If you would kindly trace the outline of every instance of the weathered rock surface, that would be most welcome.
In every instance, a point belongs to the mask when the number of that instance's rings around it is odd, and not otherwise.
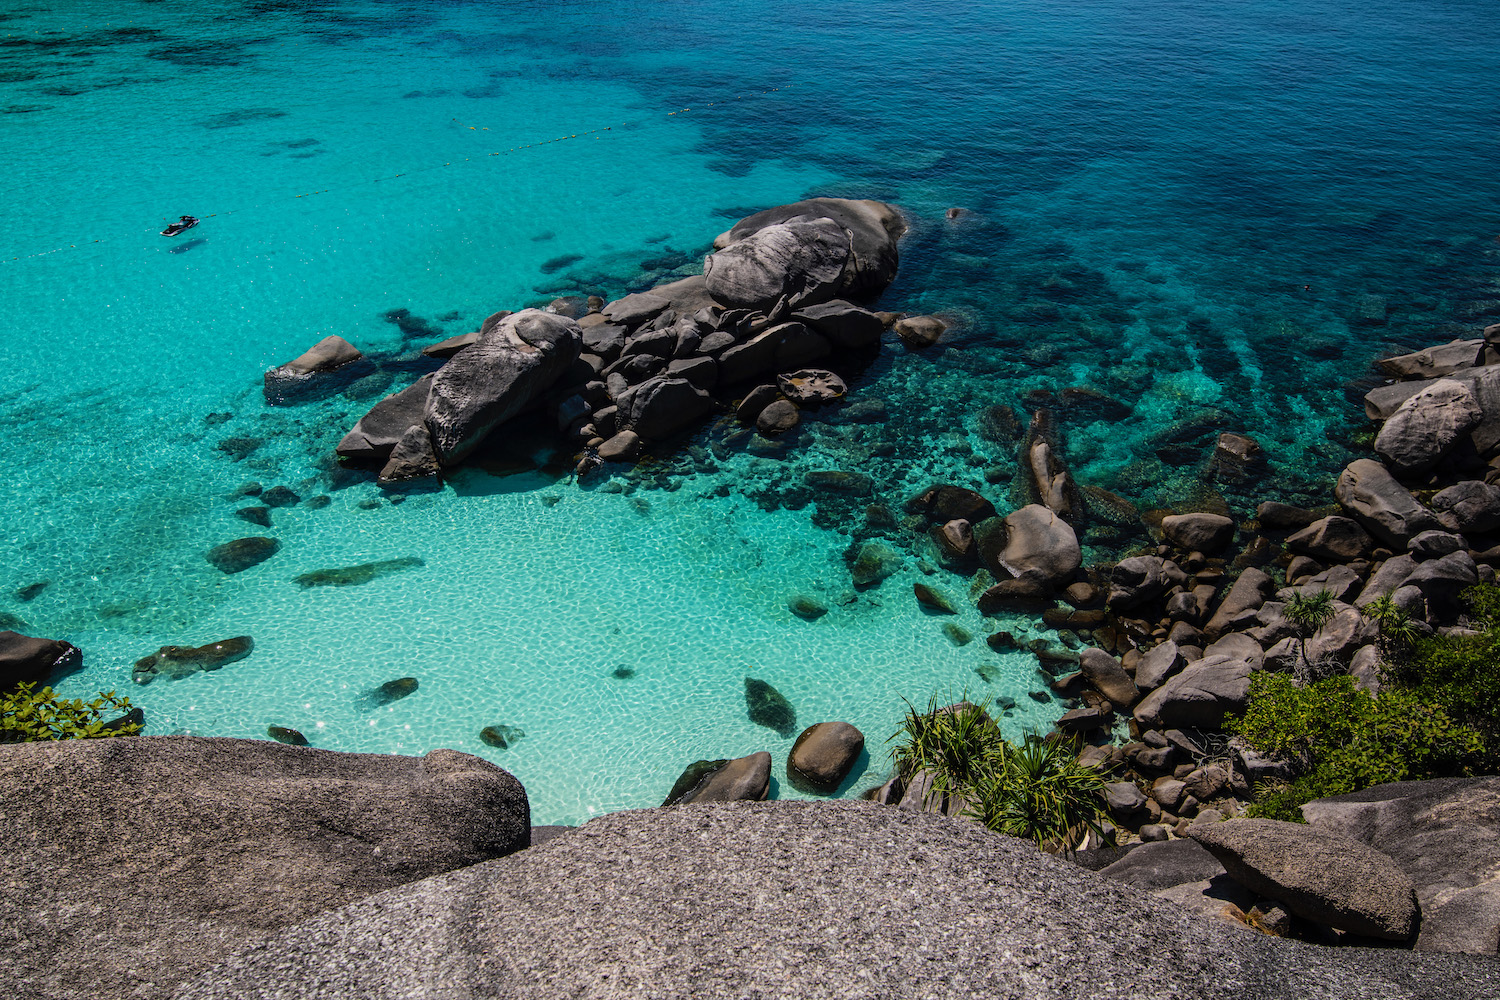
[[[1071,579],[1081,565],[1081,550],[1076,533],[1070,525],[1047,507],[1032,503],[1004,517],[1004,543],[995,558],[996,568],[1017,579],[1034,580],[1048,587],[1054,587]]]
[[[1254,613],[1275,591],[1275,582],[1268,574],[1254,567],[1245,568],[1230,588],[1218,608],[1203,629],[1204,635],[1211,640],[1216,639],[1248,615],[1253,620]]]
[[[715,802],[763,801],[769,792],[771,758],[769,753],[762,751],[732,760],[700,761],[688,767],[675,783],[663,805],[674,805]]]
[[[1391,857],[1354,840],[1301,824],[1259,819],[1234,819],[1222,823],[1193,827],[1188,834],[1215,855],[1231,876],[1256,893],[1278,900],[1293,913],[1322,924],[1368,936],[1406,942],[1417,931],[1418,905],[1412,880]]]
[[[1479,403],[1467,385],[1453,379],[1440,379],[1404,402],[1385,422],[1375,440],[1374,449],[1398,475],[1416,475],[1428,470],[1433,466],[1479,424],[1484,415]]]
[[[1208,851],[1191,838],[1148,844],[1132,850],[1118,861],[1100,870],[1101,875],[1133,886],[1143,891],[1154,892],[1184,884],[1208,881],[1225,874],[1224,866]]]
[[[424,416],[439,462],[450,466],[468,455],[492,429],[519,412],[550,385],[580,354],[582,334],[575,320],[534,309],[528,309],[508,316],[480,336],[473,345],[457,354],[434,374]]]
[[[827,218],[808,217],[788,222],[769,225],[750,233],[704,259],[704,277],[710,294],[725,305],[769,312],[782,300],[794,307],[819,303],[847,294],[843,278],[851,255],[850,234],[839,224]]]
[[[667,437],[694,422],[712,409],[713,401],[709,395],[685,379],[666,378],[658,376],[646,380],[628,390],[617,400],[621,428],[634,431],[644,440],[657,440]]]
[[[1465,534],[1491,532],[1500,527],[1500,487],[1475,480],[1468,480],[1442,490],[1432,497],[1432,508],[1437,518],[1445,527]]]
[[[1332,515],[1324,518],[1287,538],[1287,546],[1293,550],[1318,558],[1341,562],[1367,557],[1375,547],[1371,538],[1357,522],[1349,518]]]
[[[1413,880],[1422,911],[1421,930],[1415,946],[1420,950],[1495,954],[1500,945],[1500,777],[1456,778],[1386,784],[1352,794],[1316,800],[1301,807],[1305,819],[1315,829],[1355,840],[1387,855]]]
[[[1141,695],[1136,685],[1118,660],[1101,650],[1089,646],[1080,652],[1080,669],[1088,683],[1113,704],[1123,708],[1134,704]]]
[[[1416,352],[1383,359],[1377,362],[1377,366],[1388,375],[1401,379],[1424,379],[1442,376],[1473,367],[1484,343],[1482,339],[1455,340],[1447,344],[1425,348]]]
[[[322,340],[292,361],[267,371],[264,377],[264,396],[272,405],[287,401],[318,376],[333,371],[363,358],[360,351],[341,337],[333,335]]]
[[[797,739],[788,758],[786,771],[789,781],[800,790],[822,794],[833,793],[849,774],[864,748],[865,739],[860,730],[845,721],[818,723],[804,730]]]
[[[1146,652],[1137,667],[1135,678],[1135,682],[1140,690],[1147,691],[1157,688],[1169,678],[1180,670],[1186,663],[1177,643],[1169,639]]]
[[[408,428],[391,452],[387,461],[378,474],[377,481],[380,485],[392,485],[439,475],[440,467],[427,426],[421,422]]]
[[[1335,494],[1340,504],[1373,536],[1400,551],[1405,549],[1411,537],[1421,532],[1441,527],[1432,511],[1419,504],[1409,491],[1399,484],[1383,464],[1367,459],[1360,459],[1349,464],[1338,477]]]
[[[1251,665],[1245,660],[1216,656],[1192,663],[1142,699],[1135,709],[1134,717],[1146,727],[1188,727],[1206,729],[1219,729],[1228,713],[1244,710],[1248,700]]]
[[[0,631],[0,692],[8,691],[20,683],[32,683],[39,688],[46,685],[50,677],[78,670],[82,667],[82,654],[78,648],[65,641],[28,636],[14,631]]]
[[[897,242],[906,229],[905,220],[894,206],[879,201],[815,198],[774,208],[749,216],[715,239],[714,248],[722,250],[769,226],[806,220],[829,219],[845,230],[850,244],[848,268],[840,283],[844,289],[835,296],[864,300],[879,295],[895,276],[899,261]]]
[[[0,814],[0,836],[8,846],[0,896],[0,917],[9,931],[0,942],[0,982],[11,984],[7,995],[50,998],[165,997],[182,981],[295,922],[385,889],[517,851],[529,843],[529,810],[524,789],[510,774],[483,760],[445,749],[420,757],[336,753],[254,740],[153,736],[0,746],[0,768],[8,802]]]
[[[1186,551],[1198,551],[1211,554],[1221,549],[1234,539],[1235,522],[1228,517],[1207,513],[1191,513],[1182,515],[1169,515],[1162,520],[1162,532],[1168,542]]]
[[[1224,927],[966,821],[860,802],[771,802],[720,804],[611,814],[514,856],[408,886],[312,919],[182,987],[177,1000],[239,1000],[251,996],[328,1000],[498,996],[845,997],[1048,997],[1096,1000],[1218,996],[1226,986],[1256,1000],[1342,1000],[1363,995],[1388,1000],[1481,1000],[1500,990],[1500,968],[1477,958],[1380,950],[1312,948]],[[1109,961],[1081,961],[1080,947]]]
[[[410,427],[424,422],[433,375],[423,376],[409,387],[382,400],[357,422],[336,447],[336,453],[340,456],[358,461],[385,461]]]

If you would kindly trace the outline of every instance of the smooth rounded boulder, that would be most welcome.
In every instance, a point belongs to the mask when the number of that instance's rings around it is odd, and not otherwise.
[[[1375,439],[1374,448],[1397,475],[1413,476],[1429,470],[1483,420],[1483,411],[1468,385],[1452,379],[1440,379],[1405,401],[1386,421]]]
[[[1251,665],[1247,661],[1220,655],[1206,658],[1188,665],[1141,700],[1134,710],[1134,718],[1144,726],[1152,728],[1186,727],[1214,730],[1220,728],[1228,714],[1243,711],[1248,702]]]
[[[865,739],[860,730],[845,721],[819,723],[805,729],[798,737],[788,758],[786,772],[789,781],[800,790],[820,794],[832,794],[848,775],[864,749]]]
[[[764,801],[769,793],[771,758],[769,753],[760,751],[738,759],[711,761],[701,761],[689,766],[675,784],[664,805],[680,805],[711,802]]]
[[[182,981],[300,920],[395,886],[512,853],[529,844],[530,816],[525,790],[513,776],[484,760],[450,750],[435,750],[424,757],[339,753],[266,741],[178,736],[140,736],[0,746],[0,779],[7,790],[7,807],[0,811],[0,837],[8,845],[0,917],[11,930],[0,943],[0,980],[28,984],[36,997],[166,997]]]
[[[509,315],[481,335],[472,346],[458,353],[434,374],[424,416],[436,457],[443,466],[451,466],[468,455],[492,429],[516,414],[548,388],[580,354],[582,336],[577,321],[534,308]]]
[[[769,312],[783,299],[795,307],[834,299],[845,291],[841,280],[850,257],[850,236],[840,225],[823,217],[767,226],[704,258],[704,277],[710,294],[725,305]]]
[[[1262,819],[1232,819],[1227,822],[1193,826],[1188,835],[1208,849],[1234,879],[1255,893],[1280,901],[1289,911],[1311,921],[1366,936],[1402,942],[1411,939],[1417,929],[1418,903],[1412,879],[1388,856],[1360,842],[1301,824]]]
[[[830,219],[842,227],[849,236],[851,248],[849,265],[843,280],[845,291],[839,296],[868,301],[881,293],[895,277],[899,263],[898,241],[907,229],[905,220],[895,206],[880,201],[827,198],[813,198],[759,212],[744,219],[714,240],[714,249],[721,250],[771,225],[801,220]]]
[[[997,557],[998,565],[1008,574],[1018,579],[1033,579],[1050,588],[1071,579],[1081,565],[1082,555],[1076,531],[1048,507],[1032,503],[1004,517],[1005,542]]]
[[[1235,524],[1231,518],[1209,513],[1191,513],[1180,515],[1169,515],[1162,520],[1162,533],[1168,542],[1184,550],[1212,553],[1224,548],[1234,538]]]
[[[1421,505],[1407,489],[1397,482],[1383,464],[1369,459],[1359,459],[1349,464],[1341,473],[1336,483],[1335,494],[1338,501],[1371,535],[1398,551],[1405,549],[1410,539],[1417,534],[1440,527],[1440,522],[1434,513]]]

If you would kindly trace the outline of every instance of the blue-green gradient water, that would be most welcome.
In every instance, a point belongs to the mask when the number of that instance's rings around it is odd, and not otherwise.
[[[6,542],[0,608],[13,628],[75,642],[88,665],[60,685],[67,695],[128,688],[154,731],[264,737],[267,724],[295,727],[327,749],[411,753],[449,746],[495,759],[525,781],[537,822],[576,822],[603,811],[658,803],[685,763],[770,749],[779,774],[791,741],[746,719],[743,677],[766,679],[793,701],[800,726],[841,717],[866,732],[872,757],[844,794],[876,782],[903,700],[965,690],[1017,699],[1006,732],[1048,727],[1060,707],[1033,701],[1035,661],[986,647],[987,623],[914,531],[884,531],[905,565],[877,589],[852,591],[843,551],[867,529],[862,505],[813,500],[799,485],[806,469],[864,470],[891,507],[935,480],[977,486],[1004,509],[1012,447],[985,435],[980,412],[1001,403],[1023,412],[1084,386],[1109,398],[1057,409],[1076,477],[1149,508],[1180,501],[1242,509],[1259,495],[1321,503],[1360,423],[1356,397],[1375,355],[1465,335],[1498,321],[1500,7],[1476,0],[935,2],[215,2],[6,3],[0,26],[0,141],[8,190],[0,223],[0,535]],[[916,355],[891,344],[853,383],[853,398],[886,400],[886,422],[853,422],[834,412],[808,422],[786,458],[749,454],[716,425],[641,474],[578,486],[532,438],[515,436],[510,458],[399,502],[331,463],[332,446],[365,408],[425,370],[410,358],[429,340],[473,329],[485,315],[578,291],[614,295],[692,272],[714,236],[749,211],[815,194],[890,199],[911,216],[900,275],[881,308],[949,313],[963,321],[952,341]],[[261,373],[336,332],[379,361],[379,373],[341,395],[293,407],[266,406]],[[134,688],[130,665],[163,644],[199,644],[243,633],[255,637],[254,654],[220,671]],[[1219,429],[1253,434],[1271,461],[1253,489],[1205,480],[1201,461]],[[355,587],[302,589],[291,578],[313,570],[409,556],[426,564]],[[231,577],[204,561],[209,546],[260,532],[281,540],[276,557]],[[274,510],[269,531],[234,516],[247,481],[332,501]],[[975,641],[959,646],[911,598],[916,579],[952,594]],[[418,677],[417,694],[375,710],[358,699],[385,680]],[[481,743],[479,729],[504,723],[527,733],[506,751]],[[831,613],[807,623],[786,609],[797,594],[822,600]],[[205,221],[172,242],[155,232],[184,212]],[[1130,541],[1095,530],[1091,552]],[[29,602],[12,593],[48,580]]]

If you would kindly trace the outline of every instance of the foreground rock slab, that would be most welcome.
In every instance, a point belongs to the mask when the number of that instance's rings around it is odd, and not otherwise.
[[[697,805],[611,814],[519,854],[407,886],[308,920],[180,988],[177,1000],[527,997],[972,997],[1113,1000],[1144,997],[1246,996],[1264,1000],[1330,1000],[1357,996],[1470,1000],[1496,995],[1500,971],[1493,962],[1465,956],[1308,947],[1211,924],[1173,905],[961,820],[860,802],[768,802]]]
[[[289,924],[388,888],[516,851],[529,844],[529,808],[524,789],[512,775],[485,761],[447,749],[420,758],[338,753],[252,740],[159,736],[0,746],[0,779],[8,792],[0,829],[8,853],[0,886],[0,980],[8,996],[165,998],[177,983]]]
[[[1367,936],[1397,941],[1408,941],[1417,929],[1418,906],[1412,880],[1389,856],[1346,837],[1292,823],[1259,819],[1236,819],[1221,823],[1195,826],[1188,834],[1209,850],[1232,877],[1256,893],[1278,900],[1290,911],[1315,922]]]

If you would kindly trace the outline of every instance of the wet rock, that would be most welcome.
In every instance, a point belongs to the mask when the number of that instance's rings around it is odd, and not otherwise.
[[[1383,464],[1367,459],[1360,459],[1351,463],[1341,472],[1334,492],[1340,504],[1373,536],[1398,551],[1404,550],[1413,535],[1440,527],[1440,523],[1434,513],[1421,505],[1405,487],[1401,486]]]
[[[973,634],[963,627],[952,622],[944,622],[941,627],[946,638],[956,647],[962,647],[973,641]]]
[[[1152,727],[1184,727],[1215,730],[1221,727],[1227,715],[1243,711],[1248,702],[1251,665],[1245,660],[1216,656],[1190,664],[1142,699],[1135,709],[1134,716],[1141,725]]]
[[[1340,562],[1348,562],[1358,558],[1368,558],[1376,545],[1355,520],[1334,515],[1326,517],[1287,538],[1287,546],[1293,550],[1318,558]]]
[[[1384,940],[1407,941],[1417,930],[1418,906],[1412,880],[1389,856],[1354,840],[1299,824],[1257,819],[1238,819],[1192,828],[1188,834],[1211,852],[1233,878],[1254,892],[1281,902],[1293,913],[1320,924]]]
[[[268,736],[273,740],[287,745],[303,747],[311,745],[304,734],[293,728],[269,725],[266,731]]]
[[[227,454],[235,461],[242,461],[257,450],[264,443],[262,438],[240,436],[236,436],[223,439],[216,446],[216,450]]]
[[[895,276],[898,264],[897,241],[907,228],[896,207],[882,202],[824,198],[815,198],[771,209],[749,216],[715,239],[714,246],[719,249],[728,247],[769,226],[806,220],[830,219],[845,231],[851,251],[847,269],[833,284],[836,290],[831,297],[863,300],[879,295]],[[794,299],[792,304],[800,309],[805,302],[826,301],[829,296],[803,295]]]
[[[812,598],[799,595],[789,601],[788,608],[796,616],[807,621],[813,621],[820,618],[828,612],[828,608],[820,602]]]
[[[849,774],[864,748],[865,738],[857,728],[843,721],[819,723],[805,729],[798,737],[787,760],[786,773],[792,785],[802,791],[820,794],[832,794]]]
[[[777,385],[786,398],[800,406],[816,406],[842,398],[847,393],[847,386],[839,376],[830,371],[815,369],[801,369],[787,374],[777,375]]]
[[[265,505],[275,508],[282,508],[294,506],[301,502],[301,497],[290,489],[284,486],[277,486],[263,492],[260,498]]]
[[[1181,515],[1169,515],[1162,520],[1162,532],[1168,542],[1186,551],[1197,551],[1205,553],[1214,553],[1225,547],[1234,539],[1235,522],[1228,517],[1206,513],[1192,513]]]
[[[916,582],[913,586],[915,597],[920,605],[930,610],[945,614],[956,614],[957,610],[950,599],[940,591],[921,582]]]
[[[213,671],[245,658],[253,651],[254,645],[251,636],[239,636],[197,647],[175,646],[163,646],[157,652],[137,661],[132,674],[135,683],[144,685],[159,677],[178,679],[199,671]]]
[[[909,349],[921,349],[937,344],[948,327],[946,322],[937,316],[922,315],[903,317],[894,324],[893,330]]]
[[[783,695],[767,682],[755,678],[745,677],[745,695],[749,720],[773,730],[785,738],[790,738],[794,731],[796,719],[792,705]]]
[[[384,706],[407,697],[419,689],[419,680],[413,677],[402,677],[385,682],[374,689],[365,693],[357,702],[358,706],[365,710]]]
[[[1060,455],[1057,445],[1057,433],[1053,416],[1048,410],[1042,409],[1035,412],[1028,428],[1027,438],[1022,454],[1022,465],[1029,476],[1034,498],[1067,521],[1075,521],[1084,512],[1084,501]]]
[[[581,331],[576,321],[530,308],[507,317],[479,337],[475,344],[451,358],[433,377],[424,416],[438,460],[449,466],[465,458],[493,428],[517,413],[540,394],[580,355]]]
[[[235,510],[237,516],[250,523],[267,528],[271,527],[271,508],[266,506],[253,506]]]
[[[204,555],[208,562],[226,574],[236,574],[257,565],[273,556],[280,548],[279,540],[267,537],[256,536],[235,540],[212,548]]]
[[[851,563],[851,573],[854,585],[858,587],[868,587],[879,583],[897,571],[902,565],[901,557],[889,546],[882,542],[872,540],[862,543],[854,553]]]
[[[778,399],[767,405],[756,418],[756,428],[761,434],[769,436],[779,435],[794,428],[800,421],[800,415],[795,405],[788,400]]]
[[[1253,478],[1265,462],[1260,444],[1253,438],[1246,435],[1224,432],[1219,435],[1211,462],[1211,473],[1220,479],[1232,483],[1243,483]]]
[[[394,559],[371,562],[347,567],[324,569],[298,575],[293,581],[304,588],[328,586],[340,587],[364,585],[382,576],[424,566],[426,562],[418,557],[401,557]]]
[[[1385,422],[1375,440],[1374,448],[1397,475],[1414,476],[1430,469],[1481,422],[1483,415],[1480,405],[1467,385],[1451,379],[1440,379],[1405,401]]]
[[[279,367],[268,370],[264,377],[264,394],[267,401],[273,404],[283,402],[305,384],[320,374],[327,373],[359,360],[363,357],[360,351],[341,337],[331,336],[325,338],[294,360]]]
[[[764,801],[769,791],[771,756],[763,751],[732,760],[700,761],[690,765],[678,779],[662,806],[709,802]]]
[[[25,603],[29,603],[41,595],[50,584],[50,580],[44,580],[31,583],[18,588],[14,593],[15,600]]]
[[[23,635],[14,631],[0,631],[0,692],[7,692],[23,682],[45,687],[53,676],[74,672],[82,667],[82,654],[78,648],[64,641]]]
[[[500,749],[507,749],[526,736],[525,731],[519,727],[507,725],[486,726],[479,734],[481,741],[490,746]]]
[[[433,375],[424,376],[407,388],[384,399],[369,411],[341,440],[336,449],[338,456],[362,462],[384,462],[409,428],[424,421]]]
[[[834,470],[811,470],[803,474],[803,481],[809,488],[823,492],[840,494],[846,496],[870,496],[873,490],[873,483],[870,477],[863,473]]]

